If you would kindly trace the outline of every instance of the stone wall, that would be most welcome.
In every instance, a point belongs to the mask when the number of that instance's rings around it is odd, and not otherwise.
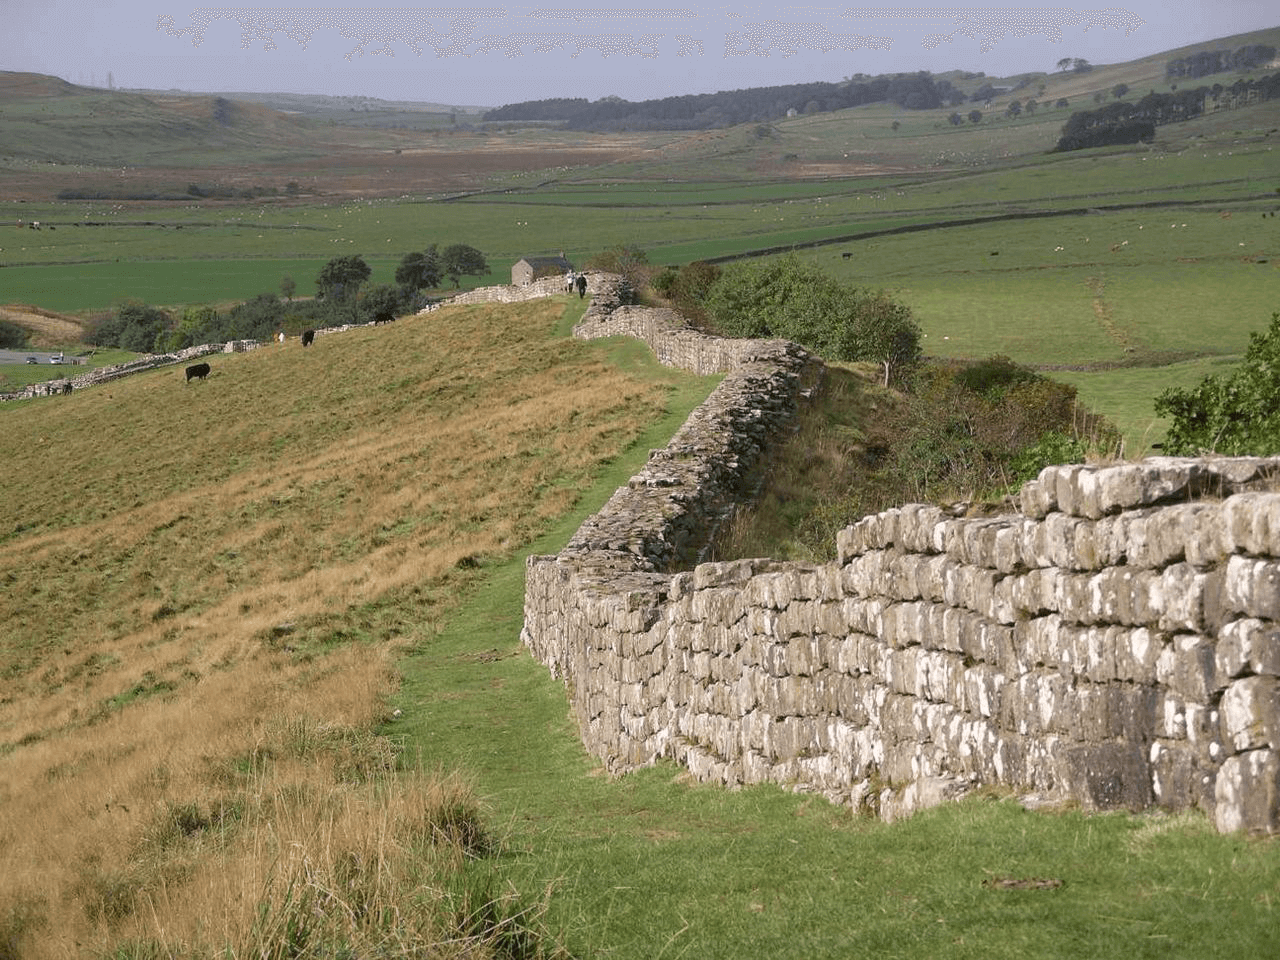
[[[1280,459],[1154,459],[1135,464],[1049,467],[1020,491],[1020,512],[993,518],[955,518],[934,507],[911,505],[866,518],[839,534],[836,561],[816,566],[757,560],[693,564],[796,406],[807,360],[792,346],[775,343],[711,344],[664,312],[625,309],[584,317],[580,335],[641,335],[665,361],[707,372],[729,365],[732,372],[671,442],[581,528],[561,553],[528,559],[523,640],[534,655],[565,681],[584,744],[614,772],[672,757],[701,779],[731,784],[775,782],[896,817],[986,784],[1090,809],[1200,809],[1223,830],[1280,830]]]

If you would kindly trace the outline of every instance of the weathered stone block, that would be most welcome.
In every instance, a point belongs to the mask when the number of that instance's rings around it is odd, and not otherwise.
[[[1058,509],[1055,494],[1055,485],[1051,482],[1046,482],[1046,472],[1050,468],[1045,468],[1038,477],[1026,482],[1017,496],[1021,511],[1028,518],[1039,519]]]
[[[1224,538],[1229,550],[1252,555],[1274,557],[1280,554],[1280,493],[1267,492],[1263,493],[1240,493],[1229,497],[1223,502],[1221,511],[1222,515]]]
[[[1280,560],[1258,560],[1235,555],[1228,560],[1225,585],[1226,603],[1231,610],[1251,616],[1275,620],[1280,618]]]
[[[1228,758],[1217,773],[1214,792],[1215,805],[1214,816],[1215,824],[1220,832],[1232,832],[1240,830],[1263,833],[1276,833],[1280,828],[1280,754],[1273,750],[1252,750]]]
[[[1246,618],[1227,623],[1220,629],[1215,654],[1215,662],[1218,685],[1223,685],[1232,680],[1251,674],[1280,676],[1280,625],[1255,618]]]
[[[1280,677],[1266,676],[1254,676],[1233,682],[1226,690],[1219,705],[1219,712],[1223,741],[1237,752],[1265,747],[1273,750],[1280,749]]]
[[[1072,793],[1080,799],[1082,807],[1087,810],[1141,809],[1151,804],[1153,798],[1150,767],[1141,744],[1103,743],[1070,747],[1063,751],[1063,773]]]

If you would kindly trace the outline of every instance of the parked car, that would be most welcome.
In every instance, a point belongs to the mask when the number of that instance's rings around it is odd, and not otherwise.
[[[38,362],[37,358],[30,356],[26,358],[26,364],[37,364]]]

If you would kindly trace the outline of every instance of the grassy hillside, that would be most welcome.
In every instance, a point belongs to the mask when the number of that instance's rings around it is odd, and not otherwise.
[[[64,956],[74,940],[92,952],[163,934],[172,943],[250,946],[255,903],[269,912],[289,903],[268,893],[291,854],[266,839],[295,836],[309,850],[320,829],[378,840],[382,814],[407,803],[405,831],[430,829],[429,808],[470,796],[450,779],[396,780],[392,745],[372,735],[396,681],[394,658],[430,644],[447,615],[495,563],[514,555],[574,505],[600,469],[661,418],[673,377],[603,364],[599,347],[555,338],[567,299],[516,307],[448,309],[381,328],[320,337],[313,348],[284,347],[216,357],[209,380],[185,385],[177,368],[143,374],[52,402],[28,401],[6,410],[0,483],[0,786],[0,945],[18,932],[35,939],[19,956]],[[386,824],[382,844],[410,842]]]
[[[559,338],[582,304],[560,300],[513,307],[448,309],[386,327],[321,337],[315,345],[216,357],[209,382],[185,385],[173,369],[7,410],[0,481],[0,614],[7,631],[0,645],[0,940],[19,957],[287,956],[539,956],[558,941],[579,957],[903,956],[932,957],[1261,956],[1274,936],[1274,899],[1280,874],[1272,843],[1214,835],[1200,817],[1034,815],[992,793],[891,826],[773,787],[734,791],[696,785],[669,764],[611,780],[584,754],[568,716],[563,687],[519,647],[524,550],[553,551],[708,391],[708,381],[672,375],[632,341],[581,343]]]

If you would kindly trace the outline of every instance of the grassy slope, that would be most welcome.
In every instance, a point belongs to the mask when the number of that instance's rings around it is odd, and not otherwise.
[[[511,556],[575,503],[603,465],[643,437],[668,403],[672,383],[685,383],[675,421],[709,386],[668,372],[621,372],[601,362],[599,347],[550,337],[566,306],[580,314],[581,302],[559,300],[507,308],[446,310],[386,327],[319,338],[313,349],[275,348],[214,359],[210,380],[185,386],[177,369],[143,374],[59,400],[19,402],[8,407],[0,484],[0,622],[0,799],[0,935],[14,931],[14,909],[39,917],[50,942],[104,943],[147,933],[146,910],[128,911],[124,890],[152,897],[174,936],[203,922],[180,895],[183,881],[252,903],[256,867],[246,860],[244,877],[212,871],[202,828],[158,848],[154,839],[174,809],[268,809],[318,744],[340,787],[354,749],[383,708],[394,652],[429,644],[442,618],[493,565]],[[252,833],[227,835],[232,847],[273,832],[269,810]],[[246,794],[241,773],[256,771],[262,753],[269,778]],[[308,782],[319,797],[338,787]]]
[[[768,786],[730,792],[692,784],[685,773],[667,763],[613,780],[581,750],[560,684],[519,647],[523,570],[513,563],[498,570],[440,635],[404,663],[405,681],[397,701],[405,713],[389,728],[417,750],[426,768],[462,766],[485,800],[494,820],[505,825],[506,861],[518,890],[550,890],[548,920],[575,954],[586,957],[649,958],[656,956],[899,957],[1222,957],[1263,949],[1272,939],[1279,866],[1272,843],[1218,836],[1198,817],[1035,815],[991,794],[889,826]],[[639,457],[618,464],[585,500],[598,503],[639,464]],[[535,544],[535,550],[552,551],[570,535],[576,516]],[[1047,889],[1005,889],[1000,884],[1042,879],[1061,884]]]

